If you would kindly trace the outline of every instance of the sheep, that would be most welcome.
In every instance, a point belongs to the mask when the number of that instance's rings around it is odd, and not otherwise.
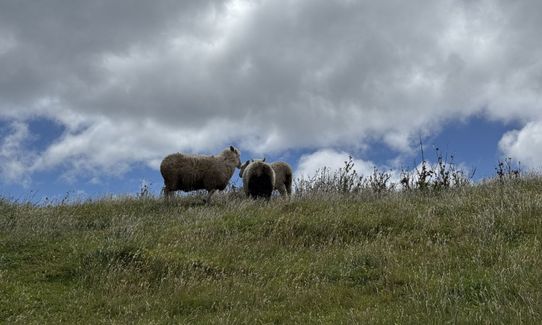
[[[291,195],[292,187],[292,178],[293,176],[292,169],[288,163],[279,161],[270,164],[275,174],[275,179],[273,187],[274,190],[278,190],[282,197],[286,197],[285,196],[289,197]],[[239,175],[242,179],[243,172],[248,165],[255,160],[249,161],[248,160],[241,166]],[[265,163],[265,158],[261,161]]]
[[[275,174],[273,170],[269,164],[265,163],[265,158],[264,160],[250,161],[246,161],[240,169],[241,170],[239,175],[243,180],[243,188],[247,197],[257,198],[262,197],[268,200],[270,199],[272,192],[274,188]]]
[[[275,175],[274,189],[278,190],[281,196],[286,197],[284,196],[290,197],[292,189],[292,175],[293,177],[292,169],[288,163],[279,161],[280,162],[274,162],[270,164],[270,165],[274,171]]]
[[[204,189],[208,191],[206,202],[210,203],[212,194],[217,190],[224,190],[226,187],[236,168],[241,168],[240,151],[236,148],[232,146],[225,149],[219,154],[215,156],[189,155],[178,153],[169,155],[162,160],[160,167],[160,171],[164,179],[164,186],[163,190],[166,198],[170,198],[174,191],[181,190],[186,192]]]

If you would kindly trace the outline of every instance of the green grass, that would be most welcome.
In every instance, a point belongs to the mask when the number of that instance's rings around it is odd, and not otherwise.
[[[490,183],[436,193],[393,193],[379,198],[370,195],[350,196],[308,196],[287,201],[276,198],[270,204],[218,196],[211,206],[197,205],[194,197],[181,198],[169,204],[157,199],[121,199],[44,207],[0,201],[0,323],[210,323],[451,323],[539,323],[542,319],[542,179],[530,178],[505,184]]]

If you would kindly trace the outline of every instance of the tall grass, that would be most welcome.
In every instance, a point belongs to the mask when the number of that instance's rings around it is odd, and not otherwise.
[[[367,178],[360,176],[348,165],[336,174],[324,171],[312,179],[296,181],[296,193],[289,201],[276,196],[271,202],[247,200],[236,188],[216,196],[212,205],[204,205],[199,195],[179,197],[168,203],[144,190],[136,197],[43,205],[26,204],[0,200],[0,323],[247,323],[539,323],[542,317],[542,180],[539,176],[504,177],[474,185],[468,182],[444,188],[433,185],[433,176],[425,189],[415,186],[402,190],[401,184],[391,184],[387,173],[377,170]]]

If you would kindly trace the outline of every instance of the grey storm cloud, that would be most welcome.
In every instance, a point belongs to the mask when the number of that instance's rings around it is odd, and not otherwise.
[[[20,122],[32,116],[48,117],[67,126],[65,134],[42,153],[33,152],[27,161],[16,159],[34,171],[68,163],[90,169],[142,161],[154,166],[161,156],[171,150],[210,151],[231,142],[239,142],[241,149],[256,153],[302,148],[315,149],[336,146],[362,146],[366,140],[380,139],[397,151],[409,151],[414,135],[431,133],[448,121],[482,114],[488,118],[527,123],[542,120],[542,39],[538,34],[542,27],[542,3],[538,1],[443,0],[439,1],[258,0],[204,1],[2,1],[0,8],[0,115]],[[533,137],[509,137],[501,143],[501,149],[525,147],[513,142]]]
[[[78,1],[3,1],[0,5],[0,44],[4,44],[5,49],[0,62],[3,71],[0,90],[3,100],[8,100],[14,104],[31,104],[37,97],[67,95],[77,95],[68,91],[77,91],[76,87],[92,87],[103,81],[103,72],[99,66],[105,55],[128,55],[131,48],[138,46],[153,46],[160,42],[170,28],[185,28],[192,25],[191,21],[196,20],[199,12],[211,5],[211,1]]]

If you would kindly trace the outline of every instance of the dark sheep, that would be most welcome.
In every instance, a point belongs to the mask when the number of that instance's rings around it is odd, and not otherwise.
[[[273,170],[269,164],[265,163],[265,159],[263,160],[253,161],[248,161],[241,167],[240,176],[243,180],[243,188],[246,195],[255,198],[263,198],[270,199],[274,187],[275,175]]]

